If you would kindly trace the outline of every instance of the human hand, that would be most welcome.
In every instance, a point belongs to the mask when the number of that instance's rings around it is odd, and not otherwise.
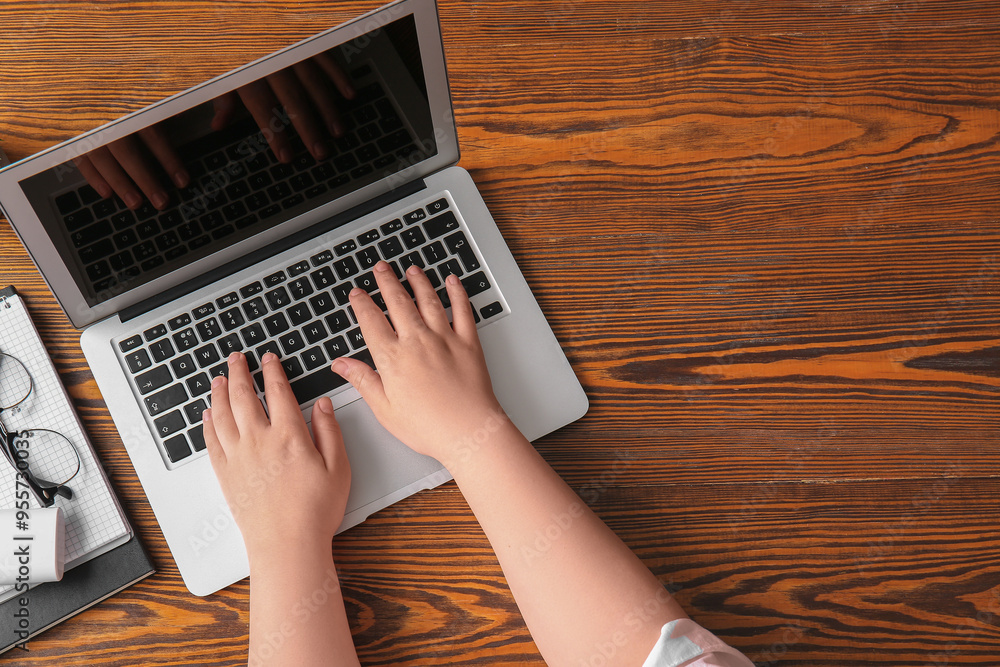
[[[431,456],[448,465],[456,460],[457,451],[479,430],[507,420],[494,394],[478,335],[471,305],[461,282],[456,276],[448,276],[446,286],[452,306],[453,325],[449,323],[444,307],[426,275],[419,267],[411,266],[405,274],[417,300],[415,305],[387,263],[381,261],[373,270],[387,307],[392,326],[366,291],[353,289],[350,299],[378,372],[359,360],[344,357],[335,361],[331,369],[344,377],[358,390],[382,425],[401,441],[419,453]]]
[[[74,159],[75,164],[88,183],[105,199],[117,194],[131,210],[139,209],[146,197],[158,211],[168,207],[170,199],[158,173],[160,166],[178,188],[186,187],[190,182],[190,176],[166,134],[159,125],[154,125]]]
[[[339,113],[337,100],[331,88],[335,87],[344,99],[354,99],[355,91],[348,76],[328,53],[322,53],[266,77],[255,81],[214,100],[215,114],[211,124],[213,130],[222,130],[235,115],[238,102],[242,102],[262,131],[271,149],[280,162],[289,163],[293,158],[293,148],[285,119],[277,115],[276,109],[282,108],[309,152],[317,160],[324,160],[331,156],[332,150],[327,140],[328,136],[337,137],[343,136],[347,129]]]
[[[212,383],[212,409],[203,413],[205,439],[211,462],[226,499],[243,536],[250,559],[272,555],[290,545],[315,545],[317,540],[325,541],[327,548],[344,516],[350,486],[351,470],[330,399],[324,397],[316,403],[312,415],[312,437],[280,363],[275,355],[269,353],[261,360],[270,419],[257,397],[244,355],[235,352],[229,359],[229,378],[217,377]]]

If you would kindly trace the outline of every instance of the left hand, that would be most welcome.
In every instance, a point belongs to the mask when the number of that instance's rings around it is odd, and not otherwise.
[[[335,532],[343,519],[350,487],[351,472],[339,427],[329,398],[319,399],[312,413],[312,437],[279,360],[272,354],[265,355],[262,362],[269,418],[257,397],[245,357],[235,352],[229,359],[229,378],[219,377],[213,381],[211,409],[204,412],[204,434],[211,462],[229,506],[242,533],[250,559],[277,555],[289,545],[310,545],[328,548]]]

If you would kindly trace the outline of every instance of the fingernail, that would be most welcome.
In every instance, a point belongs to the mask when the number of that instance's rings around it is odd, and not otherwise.
[[[354,297],[359,296],[365,293],[361,288],[357,287],[353,288],[349,295],[349,297]]]
[[[219,375],[214,378],[212,382],[212,389],[216,388],[222,385],[226,377]]]
[[[419,266],[415,265],[411,265],[406,271],[407,276],[408,275],[416,275],[417,273],[422,271]]]
[[[261,360],[261,363],[264,364],[270,363],[278,359],[277,355],[273,353],[267,352]]]
[[[241,352],[233,352],[228,358],[228,363],[231,365],[239,361],[242,356]]]
[[[329,154],[326,145],[320,142],[314,143],[313,151],[314,155],[317,160],[323,160],[327,158]]]
[[[135,192],[131,192],[126,194],[124,199],[127,206],[131,209],[136,209],[140,207],[142,203],[142,199]]]
[[[102,185],[97,187],[98,192],[102,198],[106,199],[111,197],[114,193],[112,189],[106,185]]]
[[[389,264],[385,260],[380,260],[374,268],[375,271],[382,272],[386,272],[390,270]]]
[[[207,409],[203,411],[202,416],[203,421],[207,422],[211,421],[212,417],[211,413],[211,409]]]
[[[446,279],[447,284],[456,285],[459,283],[459,278],[454,274],[450,274]]]
[[[344,377],[348,367],[348,365],[343,360],[338,358],[333,362],[332,367],[332,371]]]
[[[320,411],[326,414],[332,414],[333,410],[332,404],[331,400],[327,397],[322,397],[316,404]]]
[[[181,188],[187,187],[190,183],[190,177],[189,173],[185,170],[178,170],[174,175],[174,180],[176,185]]]
[[[166,207],[168,203],[168,198],[165,193],[157,192],[152,197],[152,202],[155,208],[162,209]]]
[[[293,157],[290,150],[286,148],[280,150],[279,156],[279,160],[283,163],[290,163]]]

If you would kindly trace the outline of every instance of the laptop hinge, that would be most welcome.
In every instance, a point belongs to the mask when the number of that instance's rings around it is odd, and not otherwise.
[[[165,304],[278,254],[307,241],[396,202],[426,188],[426,184],[423,179],[418,179],[318,223],[235,260],[162,292],[143,301],[119,311],[119,316],[122,322],[127,322]]]

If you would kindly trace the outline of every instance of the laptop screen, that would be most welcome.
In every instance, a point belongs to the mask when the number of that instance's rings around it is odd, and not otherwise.
[[[88,306],[93,307],[372,184],[401,173],[438,153],[414,16],[410,14],[256,80],[222,90],[216,98],[198,103],[112,142],[75,150],[74,157],[18,182],[20,187]]]

